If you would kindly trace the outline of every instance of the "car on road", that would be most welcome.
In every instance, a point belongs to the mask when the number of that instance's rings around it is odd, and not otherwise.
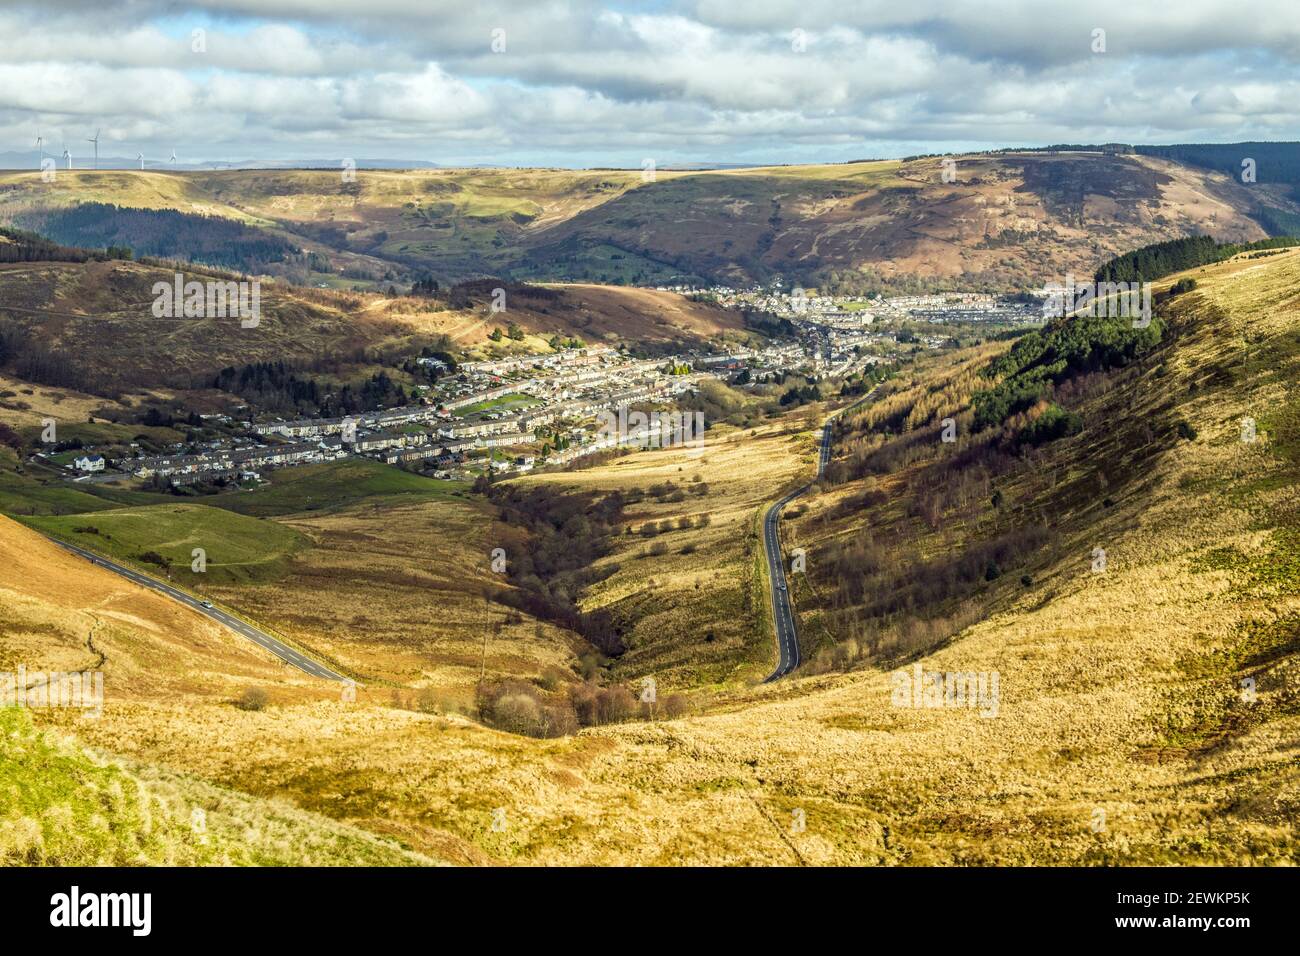
[[[202,607],[210,610],[213,606],[212,601],[204,600],[200,602]]]
[[[787,587],[786,582],[783,581],[779,583],[779,588],[783,591],[787,590]]]

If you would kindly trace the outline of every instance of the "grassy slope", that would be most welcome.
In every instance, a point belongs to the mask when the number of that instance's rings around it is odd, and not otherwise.
[[[59,207],[84,202],[97,202],[144,209],[172,209],[189,213],[221,216],[257,224],[267,224],[268,220],[260,220],[248,216],[235,207],[215,200],[202,184],[187,174],[144,171],[96,171],[59,169],[52,183],[43,181],[39,172],[12,171],[0,173],[0,183],[8,192],[7,204],[27,204]]]
[[[449,497],[375,497],[352,506],[322,513],[293,515],[280,521],[312,541],[312,548],[298,557],[281,580],[259,587],[213,587],[209,592],[371,682],[407,688],[405,699],[414,700],[414,689],[430,688],[462,707],[470,706],[481,669],[490,676],[537,677],[546,666],[569,667],[582,644],[574,635],[548,624],[511,614],[485,596],[501,583],[490,571],[489,530],[492,518],[478,501]]]
[[[141,565],[140,554],[152,551],[171,563],[176,581],[196,587],[212,583],[257,582],[277,579],[287,573],[289,558],[310,545],[306,537],[281,524],[259,520],[222,509],[195,504],[157,505],[140,508],[115,509],[85,514],[30,518],[28,523],[46,533],[118,560]],[[206,554],[206,570],[200,573],[191,569],[195,548],[201,548]]]
[[[0,268],[0,310],[10,323],[39,338],[45,348],[61,355],[80,373],[87,389],[174,386],[193,388],[227,365],[284,359],[306,361],[331,352],[345,353],[404,337],[411,330],[396,321],[358,309],[354,301],[315,290],[297,289],[280,284],[262,284],[260,324],[251,328],[242,328],[240,318],[155,318],[152,314],[154,282],[171,282],[175,270],[125,262],[41,263],[6,264]]]
[[[284,805],[250,797],[169,770],[106,754],[79,743],[99,721],[65,711],[0,709],[0,856],[6,864],[79,865],[320,864],[418,864],[432,862],[368,833]],[[225,702],[249,682],[279,682],[284,698],[321,699],[313,682],[283,679],[281,667],[201,617],[64,552],[8,519],[0,519],[0,666],[10,674],[19,667],[104,671],[104,720],[111,720],[140,700],[153,697],[180,702],[198,693]],[[207,842],[202,842],[190,823],[195,809],[206,813]],[[139,743],[110,735],[105,741],[116,754],[139,747]]]
[[[21,519],[38,530],[161,577],[164,569],[140,558],[151,550],[169,561],[172,582],[218,600],[317,654],[368,678],[403,685],[438,687],[467,706],[481,665],[495,675],[537,675],[543,667],[572,663],[575,637],[530,620],[503,625],[504,612],[483,601],[488,586],[486,532],[491,521],[456,482],[435,481],[366,459],[274,471],[271,482],[257,489],[190,500],[145,496],[163,502],[125,508],[66,489],[54,504],[77,511]],[[195,573],[191,566],[193,548],[205,549],[207,570]],[[485,628],[497,628],[486,662],[481,641]],[[23,506],[46,501],[29,487],[23,487]],[[547,637],[535,639],[538,626]]]
[[[29,463],[20,464],[10,448],[0,448],[0,512],[12,515],[62,515],[102,511],[126,505],[174,504],[178,499],[169,494],[133,490],[121,484],[74,483],[65,479],[63,470]],[[120,431],[136,434],[141,429],[124,427]]]
[[[315,865],[401,866],[431,864],[431,858],[404,850],[395,843],[284,804],[261,800],[181,775],[129,764],[78,745],[71,737],[37,730],[23,711],[0,709],[0,776],[4,781],[0,810],[0,860],[6,865],[78,866]]]
[[[282,469],[272,473],[268,484],[238,495],[225,495],[212,499],[213,505],[242,514],[258,517],[270,517],[302,512],[334,510],[377,497],[416,501],[440,499],[463,490],[461,483],[431,479],[368,459],[349,459],[343,461]]]

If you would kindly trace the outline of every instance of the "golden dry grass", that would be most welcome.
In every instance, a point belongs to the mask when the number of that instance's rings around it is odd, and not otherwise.
[[[569,667],[580,641],[567,631],[526,618],[513,622],[507,610],[484,596],[504,583],[491,569],[489,535],[492,515],[478,503],[450,499],[406,504],[387,497],[323,515],[297,515],[282,520],[312,541],[312,547],[291,560],[286,575],[265,585],[209,588],[209,592],[368,684],[445,690],[467,705],[482,672],[490,676],[537,676],[548,666]]]
[[[8,376],[0,375],[0,393],[13,392],[8,396],[0,396],[0,414],[5,422],[15,427],[31,426],[42,427],[45,419],[52,418],[59,422],[85,422],[95,413],[124,410],[126,406],[100,397],[79,392],[75,390],[31,384]]]

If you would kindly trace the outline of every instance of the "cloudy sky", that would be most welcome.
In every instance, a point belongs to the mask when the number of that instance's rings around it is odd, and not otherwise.
[[[101,155],[166,158],[174,148],[183,161],[360,157],[463,163],[639,167],[642,162],[790,162],[878,157],[1007,145],[1116,141],[1156,143],[1300,138],[1300,3],[1295,0],[1083,0],[1074,3],[1037,0],[628,0],[194,0],[43,0],[39,3],[0,0],[0,149],[32,151],[38,130],[53,152],[87,153],[85,138],[102,126]]]

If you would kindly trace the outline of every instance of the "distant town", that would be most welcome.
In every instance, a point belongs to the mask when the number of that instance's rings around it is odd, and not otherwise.
[[[817,380],[844,378],[877,364],[896,361],[905,342],[913,348],[938,349],[952,338],[938,327],[954,323],[1034,324],[1041,321],[1041,295],[1007,297],[980,293],[947,293],[886,298],[835,297],[782,288],[780,279],[765,288],[667,286],[662,290],[710,300],[726,308],[765,313],[786,321],[793,332],[762,347],[639,358],[607,345],[580,346],[538,354],[514,354],[452,365],[449,358],[421,355],[414,361],[427,367],[435,384],[416,386],[420,402],[341,417],[260,420],[235,414],[200,415],[223,436],[199,443],[177,443],[164,454],[148,453],[134,442],[126,450],[85,448],[58,461],[71,481],[110,482],[133,478],[179,486],[202,483],[258,483],[268,469],[358,457],[416,467],[441,478],[470,479],[479,475],[521,473],[543,466],[564,466],[586,456],[651,441],[645,429],[613,434],[596,426],[598,415],[635,406],[671,406],[709,377],[742,388],[794,373]],[[899,332],[898,321],[935,325],[936,332]]]

